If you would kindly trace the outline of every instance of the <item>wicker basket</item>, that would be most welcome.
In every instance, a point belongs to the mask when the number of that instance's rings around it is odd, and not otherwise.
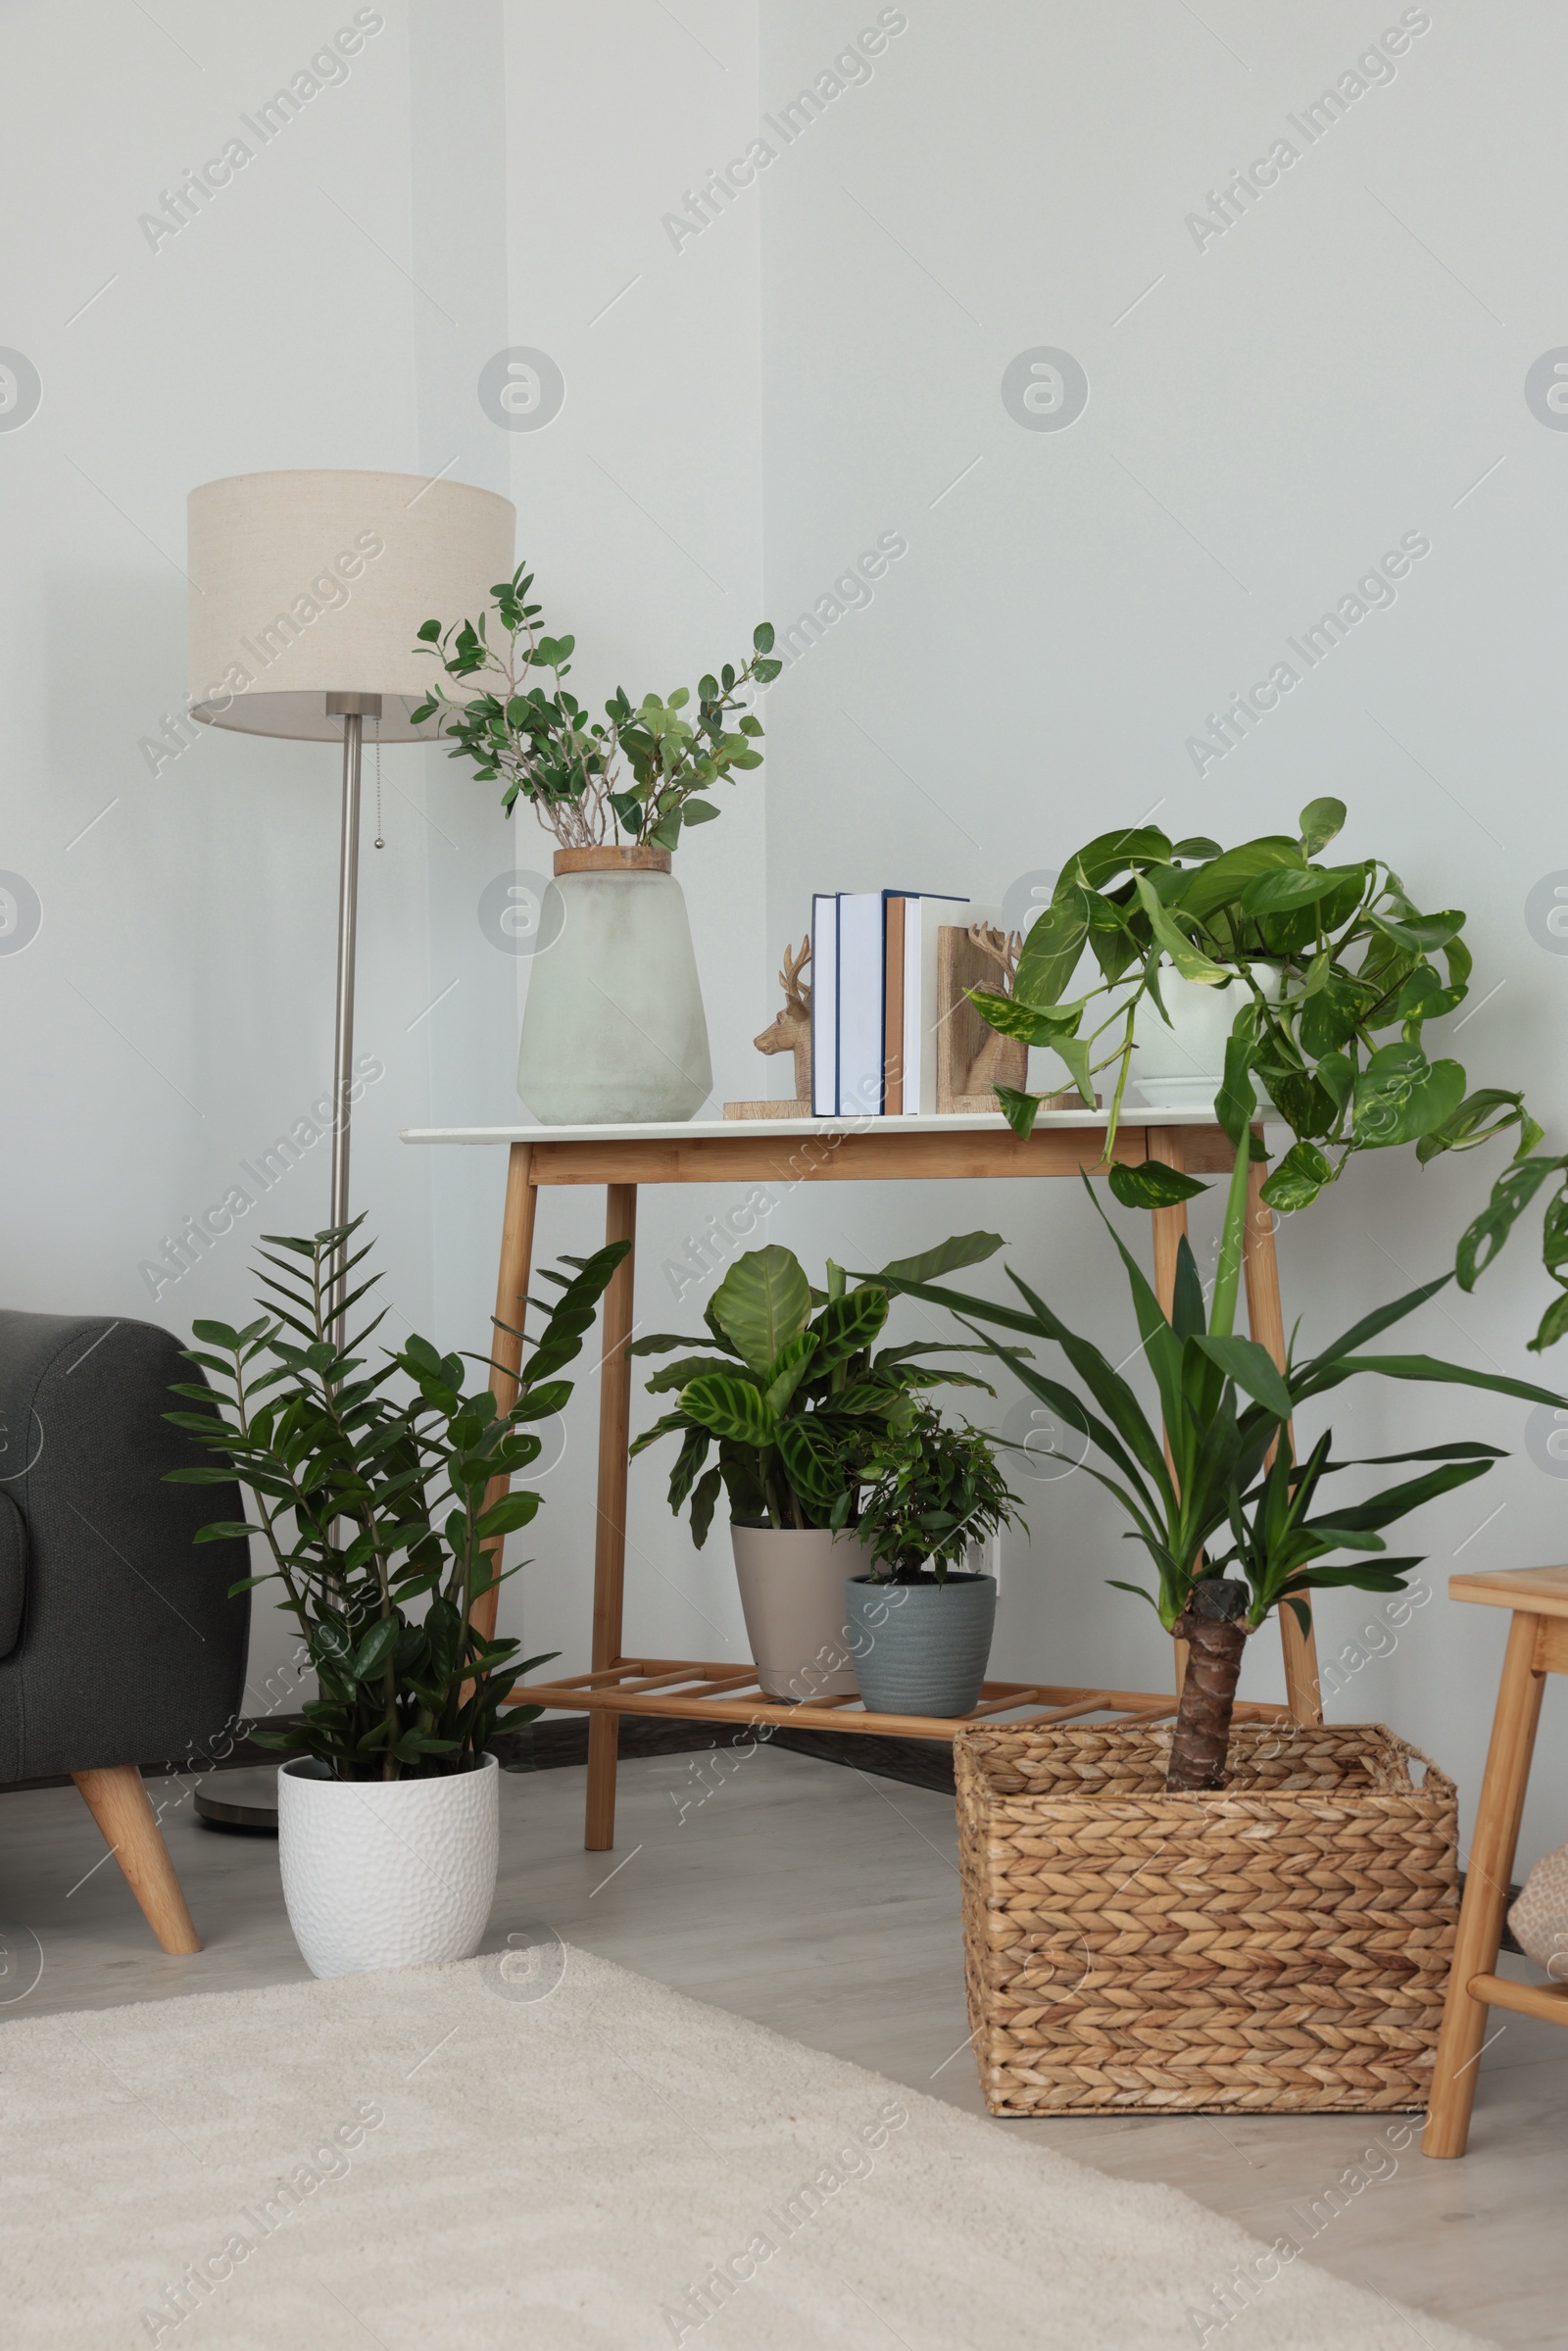
[[[1229,1787],[1220,1792],[1167,1793],[1168,1728],[963,1728],[955,1739],[969,2012],[984,2095],[993,2114],[1100,2113],[1152,2109],[1223,2112],[1409,2110],[1425,2107],[1457,1917],[1456,1790],[1443,1773],[1382,1726],[1238,1726],[1230,1739]]]

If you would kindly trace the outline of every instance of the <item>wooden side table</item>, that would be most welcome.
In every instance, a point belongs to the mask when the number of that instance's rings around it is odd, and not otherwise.
[[[1464,2154],[1489,2013],[1492,2006],[1568,2026],[1568,1984],[1522,1984],[1497,1975],[1495,1968],[1546,1675],[1568,1673],[1568,1566],[1451,1576],[1450,1598],[1510,1609],[1512,1616],[1473,1838],[1422,2148],[1429,2157],[1449,2158]]]
[[[606,1242],[635,1241],[637,1189],[650,1184],[746,1184],[785,1193],[801,1182],[1076,1177],[1102,1171],[1107,1113],[1081,1109],[1042,1113],[1029,1140],[1017,1138],[999,1114],[605,1126],[405,1130],[408,1144],[508,1148],[508,1165],[496,1304],[496,1319],[520,1328],[531,1261],[538,1190],[557,1185],[606,1187]],[[852,1697],[788,1704],[764,1698],[750,1664],[624,1656],[622,1642],[635,1247],[614,1274],[604,1299],[598,1468],[598,1508],[590,1668],[515,1689],[512,1699],[589,1716],[586,1847],[600,1851],[612,1846],[618,1718],[624,1712],[718,1723],[751,1722],[951,1740],[957,1722],[870,1713]],[[1165,1110],[1121,1123],[1114,1158],[1135,1164],[1152,1157],[1194,1173],[1229,1174],[1234,1150],[1209,1113]],[[1099,1714],[1146,1721],[1175,1711],[1172,1695],[989,1681],[970,1720],[1032,1706],[1048,1709],[1028,1719],[1057,1721]],[[1271,1216],[1256,1199],[1263,1169],[1255,1164],[1244,1254],[1250,1324],[1254,1335],[1283,1365],[1285,1342]],[[1280,1611],[1289,1707],[1241,1702],[1235,1719],[1322,1721],[1315,1649],[1289,1610]],[[1168,1310],[1187,1211],[1184,1205],[1152,1211],[1156,1288]],[[490,1387],[504,1408],[514,1401],[521,1340],[497,1331],[484,1349],[497,1363]],[[492,1592],[473,1613],[482,1630],[493,1631],[498,1594]],[[507,1490],[493,1481],[487,1504]]]

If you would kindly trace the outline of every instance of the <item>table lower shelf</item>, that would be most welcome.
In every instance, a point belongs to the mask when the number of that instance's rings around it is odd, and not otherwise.
[[[1016,1717],[1020,1724],[1056,1723],[1094,1718],[1148,1723],[1175,1714],[1176,1698],[1153,1693],[1032,1683],[985,1682],[979,1705],[968,1716],[949,1718],[870,1712],[856,1695],[793,1702],[769,1698],[761,1690],[754,1665],[642,1658],[621,1660],[611,1668],[514,1686],[510,1702],[577,1713],[654,1715],[688,1721],[759,1723],[950,1741],[963,1723]],[[1288,1707],[1256,1701],[1240,1701],[1233,1716],[1237,1722],[1289,1721]]]

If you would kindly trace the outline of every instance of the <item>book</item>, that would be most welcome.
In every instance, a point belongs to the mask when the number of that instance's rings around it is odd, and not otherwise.
[[[887,931],[888,1078],[885,1105],[888,1114],[933,1114],[938,1108],[938,1049],[947,1008],[940,1001],[938,983],[938,942],[940,927],[955,920],[954,908],[969,906],[966,899],[929,894],[896,893],[889,896]],[[898,1011],[896,1025],[892,1012],[896,989]]]
[[[883,1114],[890,1116],[903,1115],[906,1105],[906,1041],[905,1031],[906,996],[906,912],[912,903],[901,893],[888,894],[884,907],[884,1070]]]
[[[838,1065],[837,1114],[873,1116],[882,1114],[884,1090],[885,1011],[884,893],[877,891],[839,894],[837,942]]]
[[[814,1116],[831,1117],[838,1115],[838,900],[834,894],[812,895],[811,939],[811,1110]]]

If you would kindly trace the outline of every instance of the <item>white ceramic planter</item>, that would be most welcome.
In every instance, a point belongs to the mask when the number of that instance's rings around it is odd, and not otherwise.
[[[732,1543],[747,1635],[762,1690],[770,1697],[795,1702],[857,1693],[858,1684],[847,1637],[845,1598],[847,1564],[860,1557],[858,1540],[823,1530],[778,1530],[767,1525],[731,1522]]]
[[[1225,1047],[1238,1012],[1250,998],[1250,991],[1240,978],[1218,987],[1184,980],[1167,964],[1159,974],[1160,994],[1171,1022],[1168,1027],[1147,996],[1140,1004],[1136,1019],[1131,1077],[1149,1107],[1210,1108],[1223,1078]],[[1254,976],[1270,1002],[1278,1000],[1280,981],[1275,965],[1253,966]]]
[[[541,935],[554,943],[533,958],[524,1009],[516,1088],[527,1108],[547,1124],[689,1120],[709,1097],[712,1083],[708,1034],[684,898],[665,850],[604,848],[558,852],[541,913]]]
[[[280,1766],[278,1777],[279,1854],[286,1910],[302,1955],[317,1978],[466,1959],[477,1951],[493,1904],[499,1856],[499,1773],[495,1755],[485,1754],[472,1772],[394,1782],[337,1782],[311,1758]]]

